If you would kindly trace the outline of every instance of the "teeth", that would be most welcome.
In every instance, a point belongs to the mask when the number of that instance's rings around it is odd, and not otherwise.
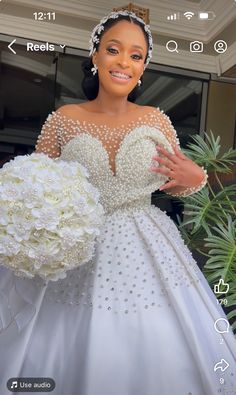
[[[113,74],[111,75],[118,77],[118,78],[129,79],[130,77],[124,74],[118,73],[114,73],[116,72],[110,74]]]

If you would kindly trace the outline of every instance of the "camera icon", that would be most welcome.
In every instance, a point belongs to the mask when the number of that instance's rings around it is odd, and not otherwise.
[[[198,52],[203,52],[203,43],[199,41],[192,41],[194,42],[190,42],[190,52],[195,52],[200,53]]]

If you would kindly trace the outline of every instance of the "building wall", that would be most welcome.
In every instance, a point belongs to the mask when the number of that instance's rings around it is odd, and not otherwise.
[[[235,128],[236,116],[236,85],[221,82],[211,81],[209,87],[209,92],[207,110],[206,126],[206,130],[208,133],[211,129],[215,136],[221,136],[221,153],[227,151],[231,147],[233,147],[234,141]]]

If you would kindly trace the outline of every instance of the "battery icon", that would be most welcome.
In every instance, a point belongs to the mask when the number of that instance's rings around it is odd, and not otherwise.
[[[198,14],[198,18],[202,20],[212,20],[214,19],[216,15],[213,13],[215,12],[209,11],[205,12],[199,12]]]

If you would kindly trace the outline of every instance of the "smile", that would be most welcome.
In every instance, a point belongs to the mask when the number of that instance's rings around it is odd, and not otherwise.
[[[121,80],[126,81],[130,79],[131,77],[128,75],[127,74],[114,71],[111,71],[110,73],[113,78],[117,80]]]

